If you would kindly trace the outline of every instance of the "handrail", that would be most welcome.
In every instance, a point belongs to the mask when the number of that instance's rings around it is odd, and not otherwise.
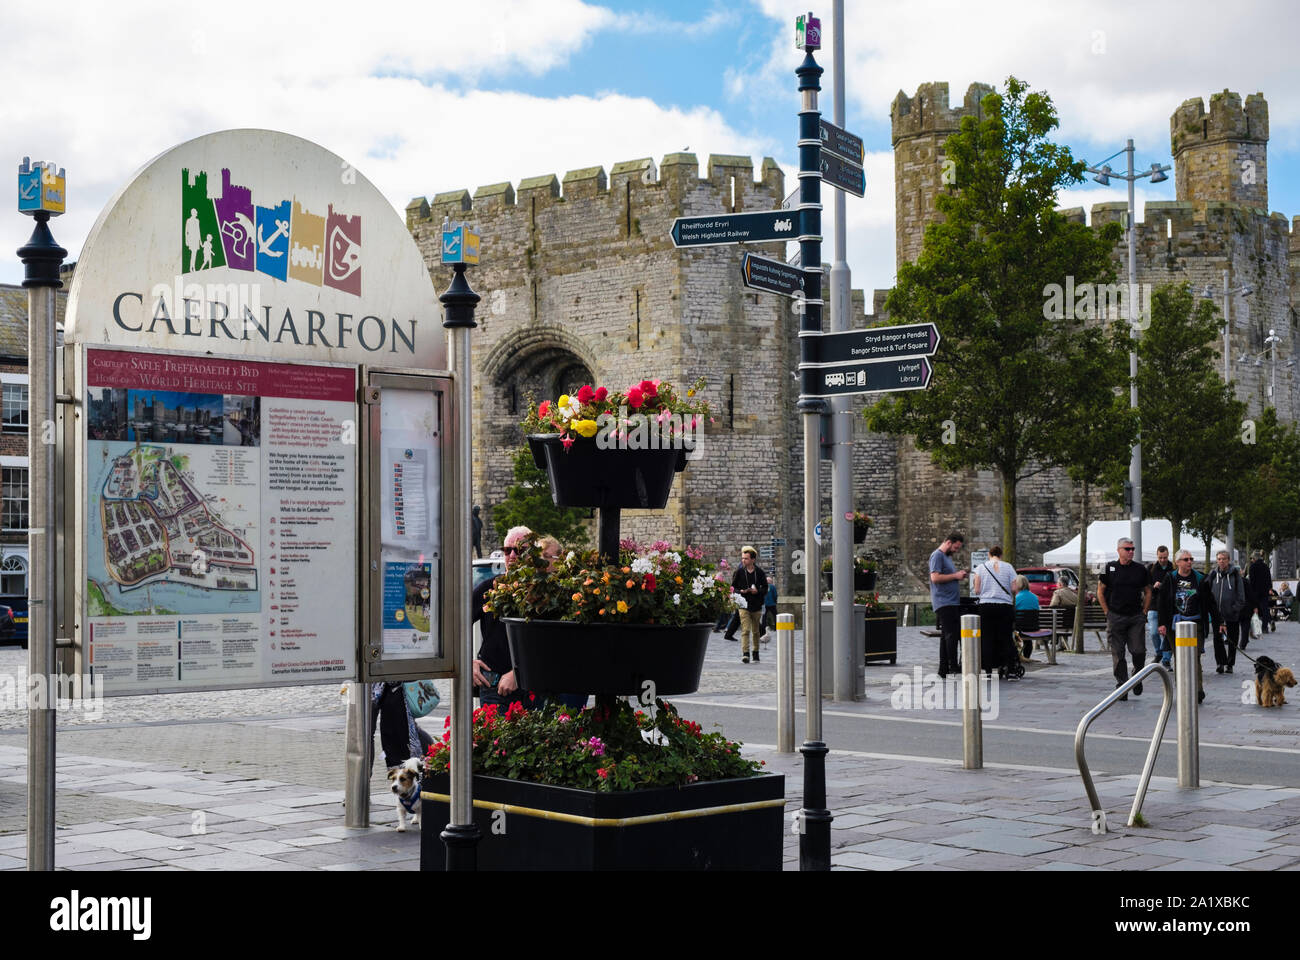
[[[1105,816],[1086,761],[1084,750],[1086,733],[1092,722],[1148,675],[1158,673],[1162,681],[1164,694],[1161,710],[1130,814],[1127,825],[1132,827],[1142,807],[1161,741],[1173,704],[1173,687],[1168,670],[1159,663],[1152,663],[1143,668],[1082,717],[1076,732],[1075,741],[1075,756],[1094,815],[1094,832],[1105,833]]]

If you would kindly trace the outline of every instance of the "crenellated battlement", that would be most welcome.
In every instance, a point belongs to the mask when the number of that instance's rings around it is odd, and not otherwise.
[[[739,210],[771,210],[785,197],[784,176],[773,158],[764,158],[755,181],[753,159],[747,156],[709,155],[705,175],[701,178],[698,158],[692,153],[669,153],[657,166],[651,157],[615,163],[608,175],[601,165],[567,171],[561,179],[552,174],[521,179],[516,189],[510,181],[480,186],[473,192],[461,189],[436,194],[431,201],[423,197],[412,198],[405,209],[408,229],[414,230],[424,224],[441,224],[443,219],[479,221],[522,214],[534,219],[542,208],[583,201],[610,204],[610,215],[622,212],[629,199],[635,196],[639,205],[650,203],[666,204],[679,216],[685,199],[704,188],[715,195],[719,204],[711,209],[730,210]],[[583,204],[583,216],[591,216],[590,208]]]
[[[980,100],[995,90],[989,84],[973,83],[967,88],[962,106],[951,107],[949,101],[949,85],[946,81],[920,84],[915,95],[909,97],[900,89],[891,106],[891,129],[892,143],[896,146],[902,140],[916,136],[956,132],[964,116],[980,116]]]
[[[1170,117],[1171,149],[1175,157],[1184,149],[1224,140],[1265,143],[1269,140],[1268,106],[1261,92],[1249,95],[1243,104],[1240,94],[1226,89],[1211,96],[1208,114],[1203,100],[1199,97],[1185,100]]]

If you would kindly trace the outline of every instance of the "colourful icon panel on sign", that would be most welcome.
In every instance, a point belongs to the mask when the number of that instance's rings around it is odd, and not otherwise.
[[[452,229],[443,231],[441,262],[445,264],[463,263],[473,265],[479,263],[479,255],[480,237],[462,224]]]
[[[265,207],[254,205],[252,188],[233,182],[231,169],[223,168],[219,196],[211,196],[207,171],[182,169],[182,274],[223,267],[262,273],[280,281],[295,280],[318,286],[329,286],[355,296],[361,296],[361,217],[327,204],[324,216],[294,197]]]
[[[29,215],[43,210],[54,217],[66,211],[66,171],[50,161],[31,162],[29,157],[24,157],[18,173],[18,210]]]

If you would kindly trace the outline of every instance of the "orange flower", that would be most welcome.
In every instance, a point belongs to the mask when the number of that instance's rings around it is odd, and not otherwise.
[[[621,567],[623,573],[630,573],[630,567]]]
[[[581,602],[582,598],[582,594],[579,592],[575,592],[572,596],[572,600],[576,602]]]
[[[589,578],[587,578],[584,582],[584,586],[589,586],[593,584],[593,579]]]
[[[684,582],[683,577],[679,575],[675,577],[675,581],[679,584],[685,583]]]
[[[606,612],[604,608],[601,608],[598,612],[599,615],[605,615]]]
[[[628,589],[632,589],[636,586],[633,580],[630,579],[626,581],[626,586]]]

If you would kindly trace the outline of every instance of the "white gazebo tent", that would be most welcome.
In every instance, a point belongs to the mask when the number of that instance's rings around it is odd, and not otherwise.
[[[1117,558],[1116,544],[1120,538],[1130,536],[1130,520],[1109,520],[1089,523],[1086,562],[1090,569]],[[1142,524],[1142,563],[1155,562],[1157,548],[1162,545],[1172,548],[1172,525],[1167,519],[1143,519]],[[1043,564],[1077,566],[1079,561],[1080,539],[1077,535],[1061,546],[1045,552]],[[1191,552],[1198,566],[1205,560],[1205,543],[1184,529],[1178,546]],[[1227,547],[1221,540],[1212,539],[1210,550],[1211,561],[1218,551]]]

